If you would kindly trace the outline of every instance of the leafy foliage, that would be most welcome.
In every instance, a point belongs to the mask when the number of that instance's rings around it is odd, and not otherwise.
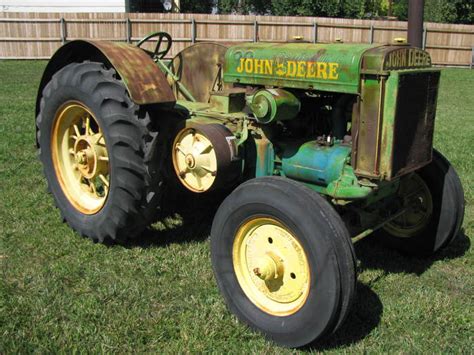
[[[269,1],[263,0],[218,0],[218,12],[224,14],[230,14],[234,13],[241,14],[266,14],[270,11]]]
[[[269,1],[261,0],[218,0],[217,5],[218,12],[224,14],[270,14],[280,16],[316,16],[323,17],[362,18],[376,18],[388,16],[393,16],[401,20],[407,20],[408,16],[408,0],[273,0]],[[425,21],[432,22],[459,23],[474,24],[474,4],[473,0],[425,0]]]
[[[471,0],[425,0],[424,17],[425,21],[432,22],[459,23],[474,24],[474,2]]]
[[[214,5],[214,1],[212,0],[201,0],[197,1],[189,0],[181,0],[180,3],[181,8],[180,9],[182,13],[211,13]]]

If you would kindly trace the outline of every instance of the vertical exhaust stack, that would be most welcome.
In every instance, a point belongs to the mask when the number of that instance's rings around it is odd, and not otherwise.
[[[424,7],[424,0],[409,0],[408,17],[408,43],[412,45],[417,47],[422,48],[423,25]]]

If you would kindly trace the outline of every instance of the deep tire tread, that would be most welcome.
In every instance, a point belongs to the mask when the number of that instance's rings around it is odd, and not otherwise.
[[[48,190],[54,195],[56,206],[60,209],[62,217],[77,232],[99,242],[107,240],[123,241],[140,233],[158,215],[161,192],[161,174],[157,167],[160,163],[157,157],[156,142],[159,135],[150,118],[149,112],[131,101],[124,85],[118,78],[115,70],[105,67],[102,63],[90,62],[73,63],[63,68],[54,75],[43,91],[40,107],[40,112],[36,120],[37,130],[38,155],[43,163],[44,172],[48,179]],[[113,172],[115,184],[102,210],[107,211],[107,217],[93,223],[87,223],[64,209],[64,201],[58,201],[59,192],[55,190],[53,179],[47,172],[49,158],[44,150],[44,132],[51,129],[53,117],[48,117],[45,123],[44,111],[62,88],[78,87],[79,96],[83,95],[98,109],[94,113],[100,121],[102,131],[107,131],[107,144],[110,156],[113,160]]]

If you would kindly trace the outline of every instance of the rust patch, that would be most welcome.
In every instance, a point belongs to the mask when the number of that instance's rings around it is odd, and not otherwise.
[[[192,94],[198,102],[209,102],[211,92],[231,88],[233,84],[225,84],[221,80],[225,54],[229,46],[221,43],[208,43],[204,42],[195,44],[183,50],[175,56],[172,62],[172,71],[179,77],[180,81]],[[176,85],[173,85],[177,98],[185,98],[179,91]]]
[[[134,46],[123,43],[118,43],[106,41],[97,41],[75,40],[68,43],[58,49],[48,63],[42,77],[38,92],[36,106],[36,115],[38,114],[43,90],[54,74],[62,68],[73,62],[94,61],[101,62],[113,66],[124,82],[131,98],[134,102],[140,105],[161,103],[174,104],[176,100],[164,74],[147,54],[142,50]]]
[[[138,104],[167,103],[174,103],[176,99],[167,81],[165,76],[149,56],[141,49],[135,46],[123,43],[119,43],[104,41],[86,41],[99,49],[107,58],[123,80],[133,101]]]

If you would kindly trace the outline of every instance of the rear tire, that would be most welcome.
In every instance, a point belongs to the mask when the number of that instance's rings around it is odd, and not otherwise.
[[[354,252],[348,232],[343,222],[331,205],[314,191],[292,180],[276,177],[265,177],[251,180],[239,186],[220,206],[214,219],[211,234],[211,256],[214,273],[219,287],[230,310],[241,320],[279,344],[291,347],[303,346],[335,331],[343,322],[354,297],[356,276]]]
[[[459,178],[455,170],[446,158],[434,149],[432,162],[415,173],[422,180],[429,191],[429,197],[432,203],[430,217],[426,222],[422,228],[415,233],[404,233],[403,229],[395,230],[389,226],[378,231],[378,238],[386,245],[401,252],[412,255],[427,256],[436,252],[449,244],[458,234],[462,225],[464,214],[465,205],[463,189]]]
[[[157,215],[160,200],[161,160],[157,130],[150,118],[149,112],[131,101],[124,85],[113,69],[106,68],[103,64],[94,62],[70,63],[54,75],[43,91],[39,114],[36,120],[38,149],[48,187],[63,218],[78,233],[99,242],[107,240],[123,241],[140,233]]]

